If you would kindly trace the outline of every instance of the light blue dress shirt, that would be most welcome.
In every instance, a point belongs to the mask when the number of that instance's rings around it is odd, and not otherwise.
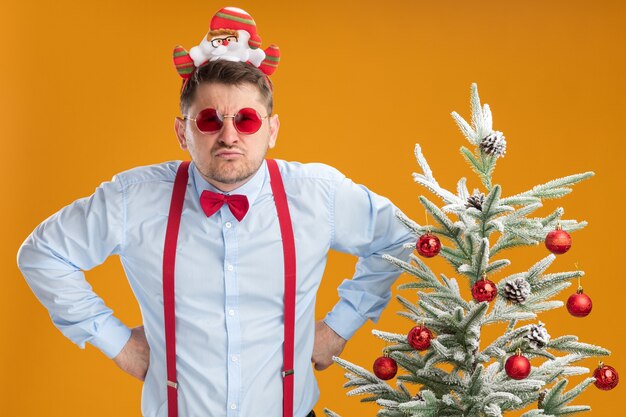
[[[178,391],[180,416],[282,417],[283,313],[283,258],[281,234],[265,161],[249,181],[231,193],[246,195],[251,207],[243,220],[238,223],[226,205],[208,219],[200,207],[199,196],[203,190],[216,191],[191,164],[179,235],[176,264],[176,306]],[[21,246],[17,262],[30,287],[49,312],[55,326],[82,349],[87,341],[111,358],[117,355],[130,337],[130,331],[91,289],[82,272],[100,264],[111,255],[118,255],[139,304],[150,349],[150,364],[143,388],[142,414],[149,417],[167,416],[166,371],[162,291],[162,264],[164,239],[174,178],[180,160],[128,170],[101,184],[92,196],[75,201],[40,224]],[[315,324],[315,301],[330,248],[359,256],[354,277],[338,286],[340,300],[323,320],[344,339],[349,339],[368,318],[376,322],[391,298],[390,288],[400,272],[380,257],[384,252],[406,260],[411,250],[402,245],[416,240],[393,215],[397,209],[390,201],[349,180],[335,169],[323,164],[305,164],[277,160],[286,190],[294,230],[297,258],[294,417],[305,417],[318,401],[319,391],[311,364]]]

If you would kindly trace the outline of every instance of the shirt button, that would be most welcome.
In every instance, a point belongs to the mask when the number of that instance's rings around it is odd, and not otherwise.
[[[237,408],[237,407],[235,403],[232,403],[230,406],[231,409],[234,410]]]
[[[231,358],[233,362],[237,362],[238,359],[236,355],[232,355],[232,356]]]
[[[234,316],[235,315],[235,311],[232,309],[228,311],[228,313],[230,316]]]
[[[233,227],[232,226],[231,222],[227,222],[226,224],[225,222],[225,227],[229,229],[229,228]]]
[[[229,271],[233,271],[234,268],[232,264],[228,264],[227,266],[227,270]]]

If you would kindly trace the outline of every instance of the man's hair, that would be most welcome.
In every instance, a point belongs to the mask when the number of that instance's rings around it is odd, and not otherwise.
[[[211,83],[240,86],[245,84],[249,84],[257,88],[260,94],[261,100],[265,102],[268,116],[272,113],[273,105],[273,101],[272,92],[269,79],[262,71],[250,64],[242,62],[235,62],[223,60],[216,60],[207,62],[195,71],[180,94],[180,106],[181,114],[185,115],[195,98],[195,94],[198,87],[201,83]]]

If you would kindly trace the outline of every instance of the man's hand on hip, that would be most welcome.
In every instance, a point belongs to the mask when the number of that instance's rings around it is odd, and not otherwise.
[[[119,367],[127,373],[143,381],[145,378],[149,364],[149,360],[150,348],[147,342],[143,325],[131,329],[131,337],[125,345],[120,353],[113,359],[117,366]]]
[[[332,358],[334,356],[339,356],[343,350],[347,342],[347,341],[334,332],[323,320],[316,321],[315,330],[315,335],[313,351],[311,360],[315,365],[315,369],[319,371],[326,369],[333,363]]]

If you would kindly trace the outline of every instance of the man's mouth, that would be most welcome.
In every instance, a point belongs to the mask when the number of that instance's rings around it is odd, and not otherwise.
[[[244,155],[240,152],[234,151],[220,151],[215,154],[216,157],[221,158],[231,158],[240,157]]]

